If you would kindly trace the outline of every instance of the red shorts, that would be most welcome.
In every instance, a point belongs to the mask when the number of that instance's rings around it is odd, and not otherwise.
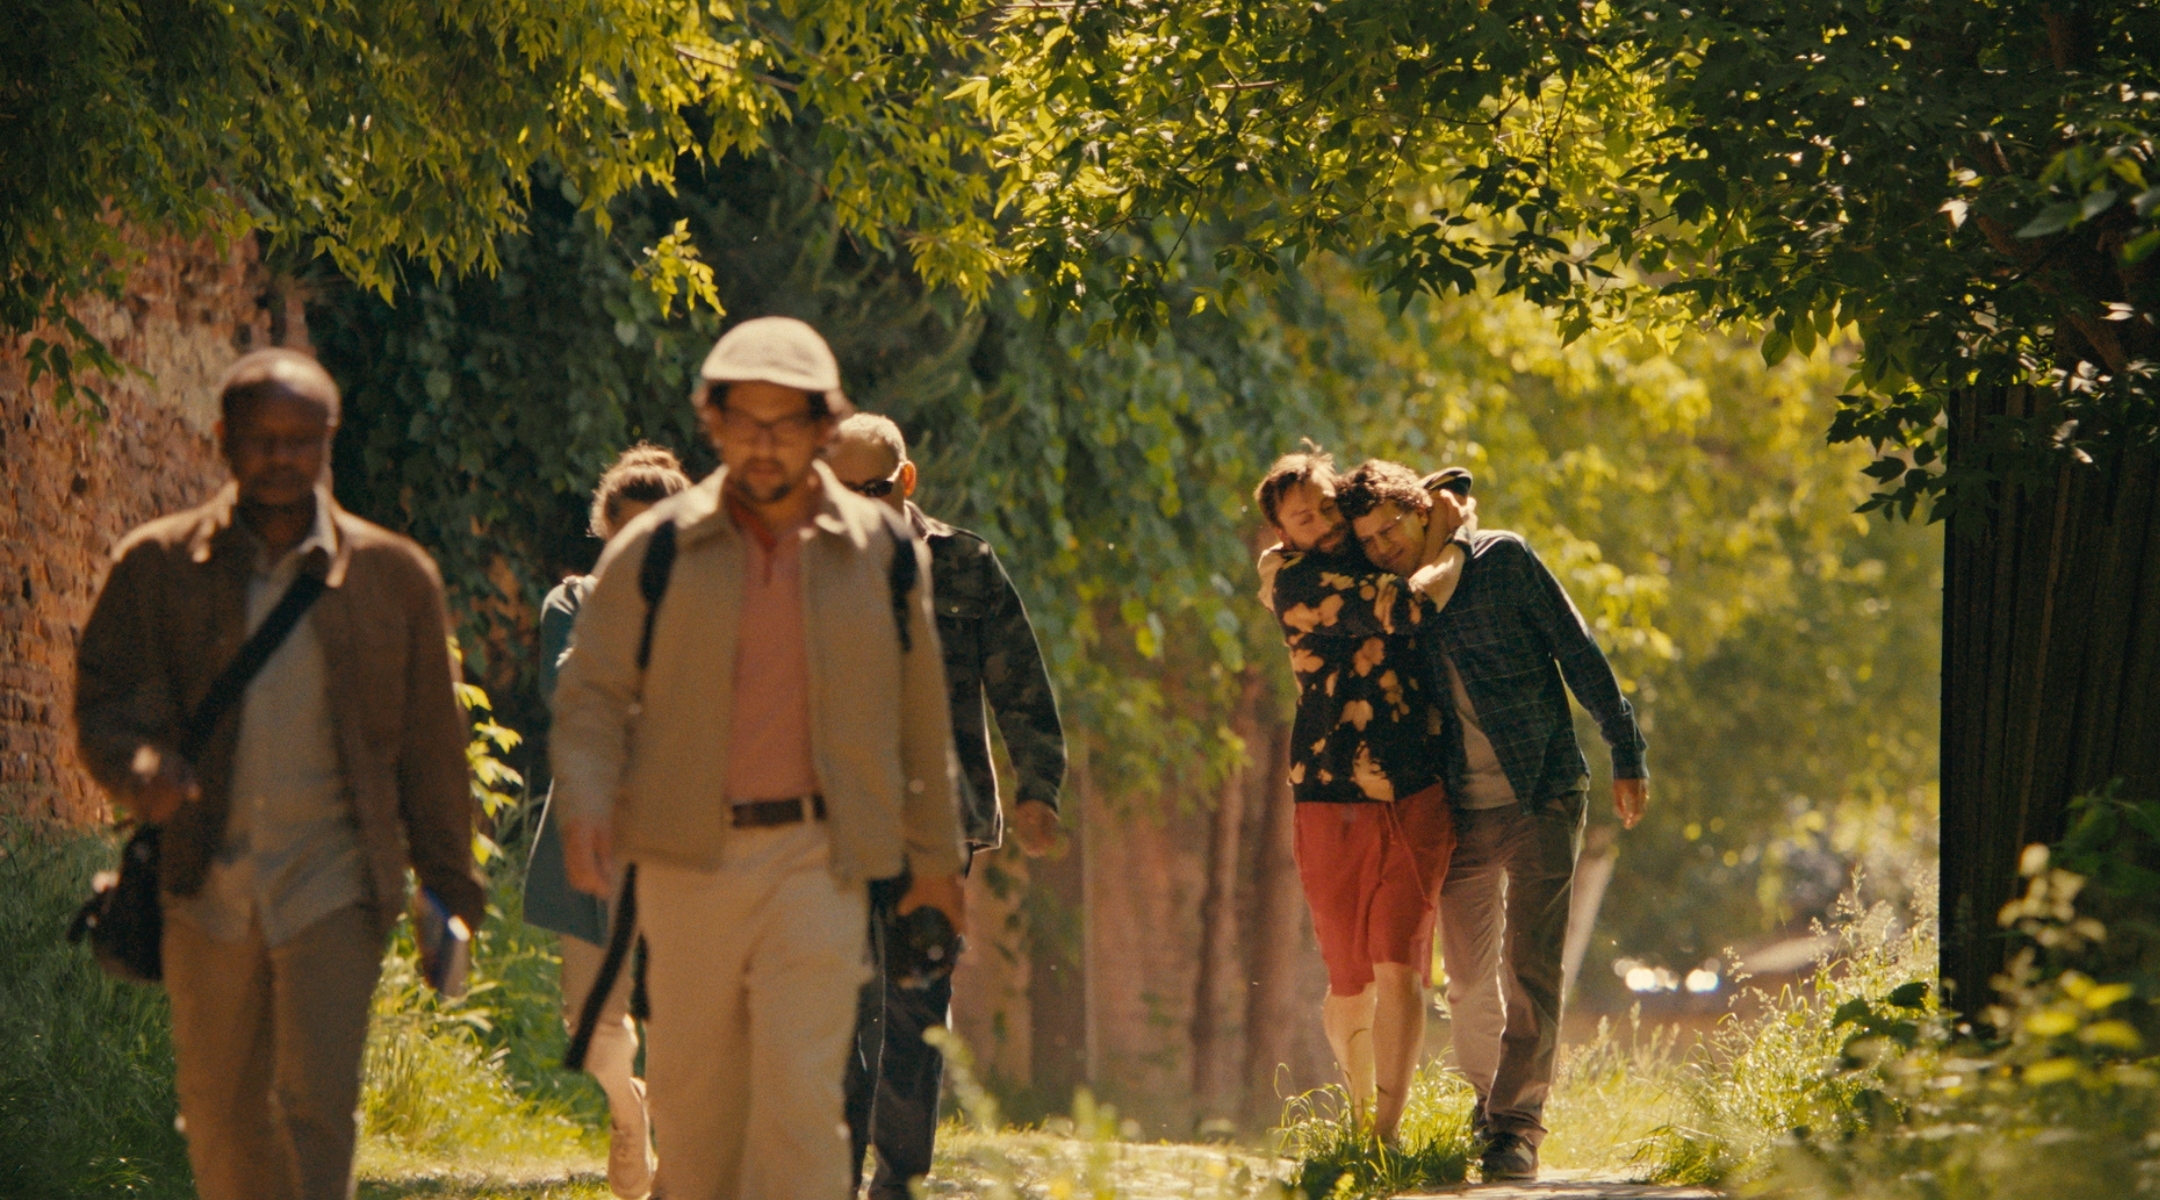
[[[1436,785],[1394,803],[1300,803],[1295,806],[1295,857],[1334,995],[1355,995],[1372,983],[1375,963],[1401,964],[1429,971],[1433,930],[1441,887],[1456,837],[1443,785]]]

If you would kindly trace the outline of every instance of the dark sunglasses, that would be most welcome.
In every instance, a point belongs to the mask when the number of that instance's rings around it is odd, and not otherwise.
[[[859,483],[843,483],[845,487],[859,495],[873,499],[880,499],[890,495],[897,485],[899,471],[897,467],[891,476],[869,480]]]

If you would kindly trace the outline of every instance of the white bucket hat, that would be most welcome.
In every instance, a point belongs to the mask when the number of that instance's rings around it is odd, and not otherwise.
[[[841,386],[838,364],[828,344],[812,326],[798,319],[778,316],[754,318],[734,327],[718,340],[702,364],[701,377],[708,382],[725,383],[759,381],[813,393],[837,394]]]

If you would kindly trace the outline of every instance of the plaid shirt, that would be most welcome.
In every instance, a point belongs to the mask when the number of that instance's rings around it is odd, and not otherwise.
[[[1455,594],[1424,639],[1428,653],[1443,654],[1455,664],[1483,729],[1524,809],[1582,786],[1589,768],[1575,737],[1566,691],[1570,688],[1596,721],[1611,752],[1615,778],[1645,778],[1644,743],[1632,708],[1581,615],[1558,580],[1516,533],[1481,531],[1469,537],[1470,556]],[[1448,778],[1458,781],[1463,766],[1459,736],[1450,745]],[[1433,677],[1444,679],[1444,664],[1434,661]]]

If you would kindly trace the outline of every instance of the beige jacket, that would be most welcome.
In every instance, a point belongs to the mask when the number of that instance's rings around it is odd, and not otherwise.
[[[486,902],[472,859],[473,814],[465,749],[470,726],[457,701],[443,588],[433,560],[413,542],[338,509],[326,489],[317,494],[336,522],[335,555],[312,550],[302,569],[322,576],[328,586],[308,614],[323,649],[339,763],[366,854],[378,920],[387,925],[403,909],[407,865],[456,912],[477,928]],[[246,638],[246,596],[256,545],[234,522],[236,490],[228,484],[209,504],[150,522],[123,539],[78,650],[76,713],[82,757],[95,778],[124,804],[133,788],[132,762],[142,746],[172,751],[184,721]],[[237,708],[221,722],[195,769],[202,799],[183,806],[164,831],[162,888],[177,897],[197,895],[225,833],[239,724]]]
[[[614,847],[619,858],[715,870],[732,829],[726,789],[737,626],[749,547],[721,501],[725,468],[632,521],[603,552],[556,687],[550,738],[555,804],[564,815],[590,820],[611,816]],[[846,492],[819,462],[822,495],[812,519],[817,532],[803,547],[803,599],[809,648],[812,759],[829,814],[834,874],[846,883],[897,875],[905,864],[921,877],[950,874],[965,866],[957,807],[956,763],[930,591],[929,553],[912,538],[903,549],[918,557],[917,584],[907,603],[913,649],[902,654],[886,574],[893,548],[878,504]],[[657,608],[648,670],[640,672],[635,661],[646,612],[638,578],[653,529],[665,519],[677,526],[677,554],[667,592]]]

